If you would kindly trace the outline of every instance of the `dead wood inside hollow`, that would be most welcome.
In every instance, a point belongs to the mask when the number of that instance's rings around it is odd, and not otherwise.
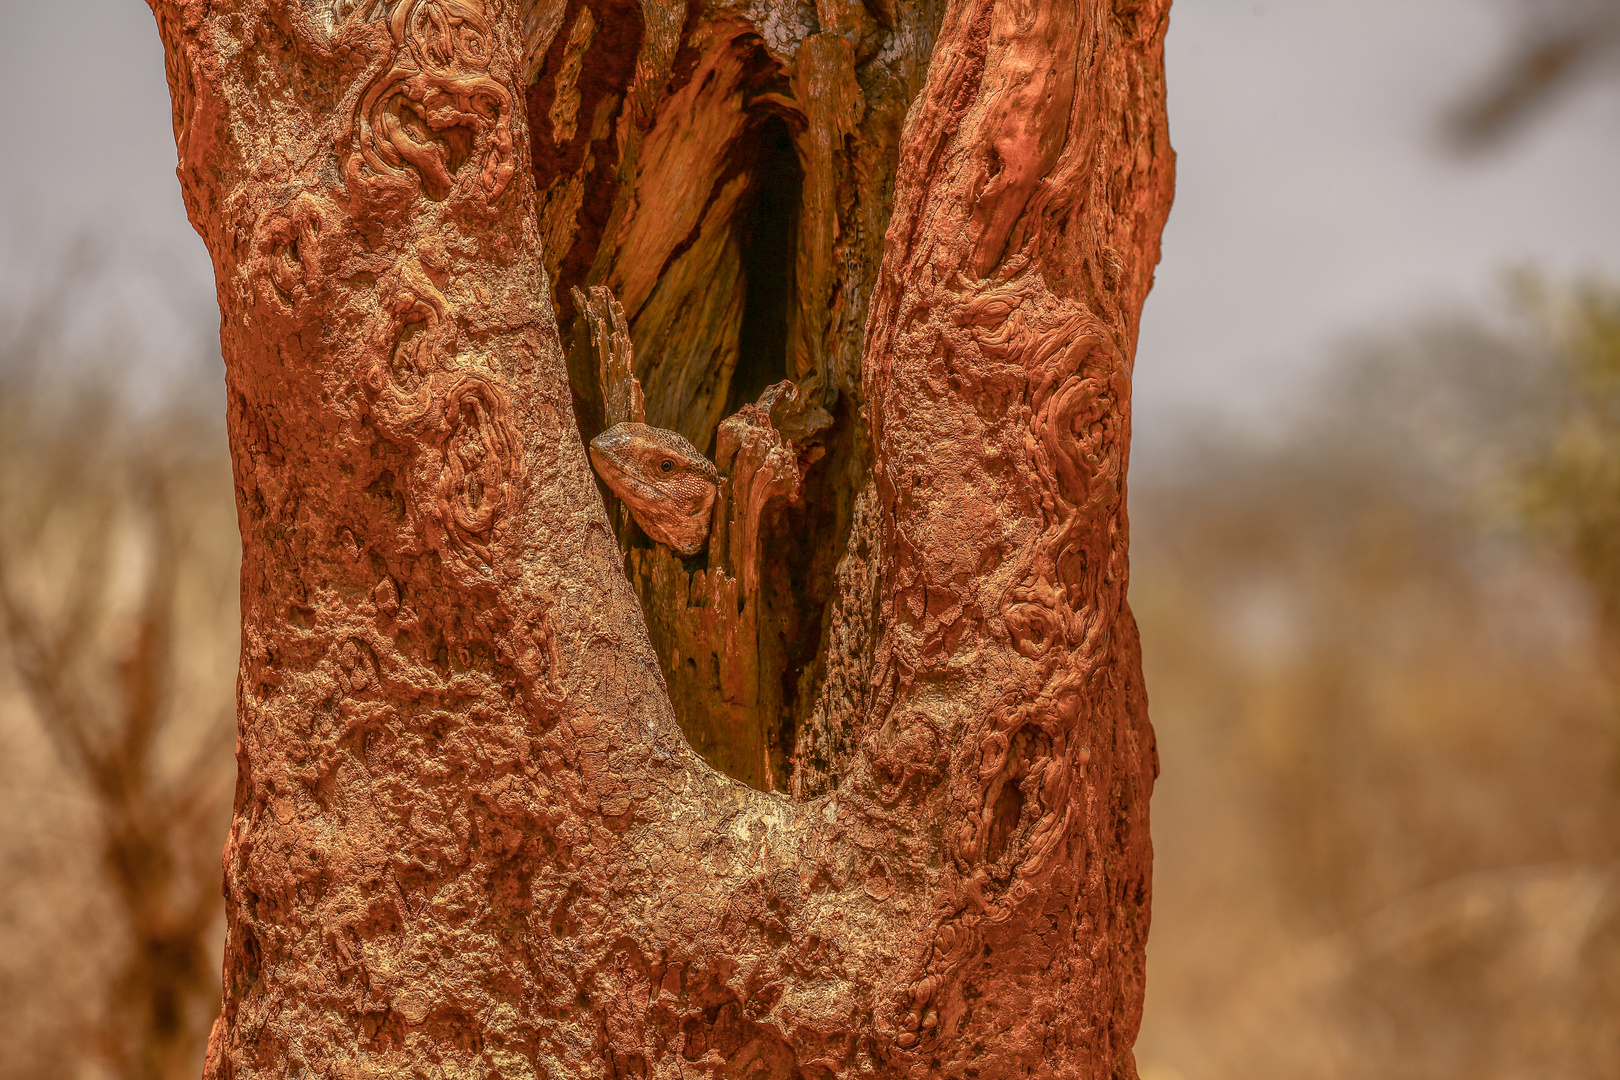
[[[838,364],[837,335],[859,350],[859,304],[877,276],[877,246],[852,242],[863,227],[887,214],[886,170],[861,183],[862,154],[892,164],[897,128],[879,107],[868,131],[857,127],[869,110],[859,85],[855,54],[842,39],[810,42],[789,62],[772,52],[756,28],[729,15],[691,13],[670,67],[670,82],[644,131],[631,110],[637,96],[622,48],[652,49],[639,8],[581,5],[565,14],[526,97],[536,132],[531,160],[544,214],[559,207],[554,227],[575,226],[567,252],[554,252],[558,314],[573,321],[570,368],[575,416],[587,441],[610,425],[598,377],[599,355],[572,291],[580,285],[621,290],[649,424],[676,430],[712,457],[721,454],[722,422],[786,379],[821,422],[782,433],[798,463],[785,475],[730,478],[763,500],[746,508],[749,551],[723,545],[684,563],[626,524],[627,561],[682,728],[710,764],[756,788],[786,790],[792,786],[799,729],[809,720],[820,684],[836,564],[847,546],[856,495],[867,481],[870,441],[860,421],[858,363]],[[617,133],[591,142],[581,132],[587,114],[598,133]],[[765,463],[746,452],[732,461],[747,468]]]

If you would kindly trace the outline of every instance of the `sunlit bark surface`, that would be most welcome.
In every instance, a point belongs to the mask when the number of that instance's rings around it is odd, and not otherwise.
[[[238,795],[225,858],[228,928],[224,1006],[209,1047],[210,1076],[1131,1076],[1149,901],[1147,805],[1156,765],[1127,590],[1125,481],[1131,356],[1171,191],[1161,72],[1165,3],[957,1],[945,6],[510,5],[494,0],[153,0],[167,52],[184,198],[217,268],[243,558]],[[603,423],[595,354],[571,288],[606,285],[624,306],[649,423],[675,428],[717,459],[735,497],[790,455],[795,478],[689,567],[647,543],[622,552],[580,441]],[[830,423],[746,404],[784,378]],[[729,696],[682,672],[677,642],[702,644]],[[687,611],[704,587],[741,611],[720,627],[712,600]]]

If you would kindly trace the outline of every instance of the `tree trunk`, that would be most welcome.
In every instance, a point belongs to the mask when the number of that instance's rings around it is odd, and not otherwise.
[[[1156,766],[1126,588],[1125,472],[1131,354],[1170,196],[1171,160],[1163,114],[1161,0],[953,0],[948,6],[712,6],[602,0],[519,6],[488,0],[153,0],[168,59],[184,198],[216,264],[243,557],[238,796],[225,858],[228,923],[224,1006],[210,1043],[208,1074],[581,1076],[1133,1075],[1149,892],[1148,798]],[[648,418],[715,454],[726,479],[707,561],[691,566],[640,538],[623,553],[581,446],[604,420],[596,357],[572,287],[607,285],[624,305]]]

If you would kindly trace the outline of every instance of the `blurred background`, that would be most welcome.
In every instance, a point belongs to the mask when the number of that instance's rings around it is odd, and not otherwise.
[[[1140,1062],[1145,1079],[1620,1077],[1620,0],[1175,0],[1167,58],[1180,183],[1137,360],[1133,583],[1164,773],[1153,804],[1157,886]],[[0,139],[14,152],[0,176],[0,1077],[195,1079],[218,991],[219,863],[232,787],[237,553],[210,266],[180,207],[160,47],[140,0],[3,0],[8,31],[0,39]]]

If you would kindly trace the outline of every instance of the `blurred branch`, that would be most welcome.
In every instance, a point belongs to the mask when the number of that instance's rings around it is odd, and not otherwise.
[[[1500,146],[1588,76],[1600,74],[1605,65],[1620,58],[1620,0],[1576,0],[1551,7],[1544,0],[1526,3],[1521,28],[1507,55],[1476,89],[1447,111],[1442,120],[1442,136],[1448,148],[1465,155]]]

